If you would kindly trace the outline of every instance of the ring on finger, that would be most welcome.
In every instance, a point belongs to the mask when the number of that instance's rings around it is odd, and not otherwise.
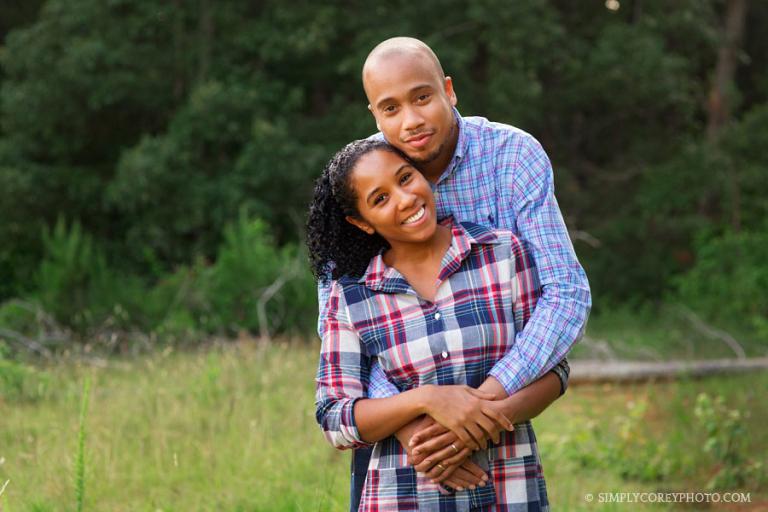
[[[444,472],[446,470],[445,466],[444,466],[440,463],[439,463],[435,465],[441,469],[441,472]]]
[[[460,450],[456,447],[455,443],[451,443],[451,446],[454,450],[456,455],[457,454],[458,454]]]

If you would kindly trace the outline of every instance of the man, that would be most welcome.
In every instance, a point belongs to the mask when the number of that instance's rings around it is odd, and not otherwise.
[[[496,396],[502,398],[517,392],[550,370],[558,372],[564,390],[567,380],[566,354],[583,333],[592,302],[586,276],[576,257],[554,195],[552,169],[545,152],[532,136],[516,128],[475,117],[463,118],[456,109],[457,99],[451,78],[445,75],[438,59],[429,47],[419,40],[399,37],[384,41],[371,51],[363,67],[363,83],[371,112],[382,137],[410,157],[433,186],[439,219],[452,215],[456,220],[473,222],[494,228],[511,229],[530,248],[537,265],[542,292],[537,306],[524,330],[516,335],[513,348],[517,353],[511,364],[490,374]],[[357,510],[369,455],[366,450],[356,450],[353,463],[351,509]],[[373,398],[398,393],[378,366],[373,366],[368,394]],[[397,435],[416,465],[423,461],[423,457],[413,456],[408,440],[431,423],[420,419],[400,430]],[[326,304],[327,289],[320,288],[319,293],[322,323]],[[465,474],[474,472],[471,461],[467,462]]]

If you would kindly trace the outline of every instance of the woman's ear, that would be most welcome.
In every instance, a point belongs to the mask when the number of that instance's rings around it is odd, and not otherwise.
[[[372,226],[363,220],[352,216],[345,216],[346,221],[368,234],[373,235],[375,231]]]

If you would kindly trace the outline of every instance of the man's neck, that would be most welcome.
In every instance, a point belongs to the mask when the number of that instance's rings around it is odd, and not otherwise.
[[[439,156],[434,160],[420,166],[420,170],[427,180],[432,183],[435,184],[446,170],[452,159],[456,149],[459,136],[459,130],[458,121],[455,121],[448,139],[443,147]]]

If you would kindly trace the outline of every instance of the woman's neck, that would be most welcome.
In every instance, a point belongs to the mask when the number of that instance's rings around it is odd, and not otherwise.
[[[434,233],[431,238],[422,242],[415,243],[399,242],[394,243],[390,242],[390,247],[383,256],[384,262],[388,265],[396,268],[399,266],[406,267],[410,267],[428,263],[437,260],[441,260],[451,243],[451,228],[438,224]]]

